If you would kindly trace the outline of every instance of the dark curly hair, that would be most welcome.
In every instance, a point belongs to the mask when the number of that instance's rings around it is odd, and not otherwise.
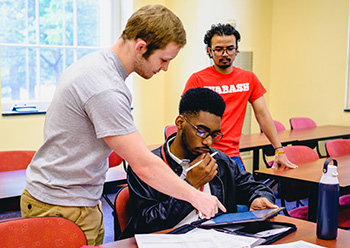
[[[179,115],[187,114],[191,115],[192,114],[196,115],[201,111],[203,111],[211,113],[222,118],[226,105],[223,99],[219,94],[212,90],[208,88],[196,87],[198,88],[192,88],[185,92],[180,101],[179,108]]]
[[[210,58],[210,55],[208,51],[208,48],[211,47],[212,44],[211,43],[212,37],[216,34],[220,36],[227,35],[234,35],[236,39],[236,47],[241,38],[240,33],[230,24],[222,24],[220,23],[216,25],[214,24],[212,25],[210,30],[207,31],[204,37],[204,42],[206,45],[206,49],[209,56]]]

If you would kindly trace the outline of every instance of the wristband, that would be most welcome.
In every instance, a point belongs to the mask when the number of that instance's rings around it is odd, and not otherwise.
[[[277,149],[280,149],[284,147],[282,146],[274,148],[275,152]]]
[[[284,154],[286,152],[282,151],[276,151],[275,154],[275,156],[278,156],[280,154]]]

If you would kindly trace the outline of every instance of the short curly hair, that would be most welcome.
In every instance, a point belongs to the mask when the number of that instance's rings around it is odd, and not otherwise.
[[[226,105],[225,101],[223,99],[219,94],[212,90],[208,88],[196,87],[198,88],[192,88],[186,91],[182,97],[180,101],[179,108],[179,114],[182,115],[186,114],[191,115],[193,114],[196,115],[201,111],[203,111],[211,113],[222,118]]]
[[[220,36],[227,35],[234,35],[236,39],[236,47],[241,38],[240,33],[230,24],[222,24],[220,23],[216,25],[214,24],[212,25],[210,30],[207,31],[204,37],[204,42],[206,45],[206,49],[209,56],[210,58],[210,55],[208,51],[208,48],[212,46],[211,45],[212,37],[216,34]]]

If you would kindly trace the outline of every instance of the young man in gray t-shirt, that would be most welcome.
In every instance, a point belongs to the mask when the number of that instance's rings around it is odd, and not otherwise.
[[[135,125],[131,113],[131,94],[125,84],[126,77],[133,72],[147,79],[162,70],[166,71],[171,60],[175,58],[186,42],[186,34],[180,19],[166,8],[159,5],[150,5],[140,9],[131,16],[119,40],[109,49],[87,55],[67,69],[61,76],[53,99],[46,116],[44,134],[44,142],[37,152],[28,168],[26,188],[21,197],[21,212],[23,217],[42,216],[62,216],[72,220],[80,226],[86,235],[89,245],[102,245],[104,231],[100,199],[108,167],[107,160],[110,153],[114,150],[131,165],[135,173],[144,181],[159,191],[190,203],[207,217],[215,216],[219,208],[225,210],[216,197],[198,191],[175,175],[163,161],[149,151]]]

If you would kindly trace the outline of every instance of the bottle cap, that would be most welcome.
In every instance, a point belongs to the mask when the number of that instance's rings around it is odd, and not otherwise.
[[[323,173],[327,173],[328,168],[328,164],[332,161],[333,161],[334,166],[337,166],[337,162],[336,160],[332,158],[330,158],[326,159],[326,160],[323,167]]]
[[[338,179],[337,166],[333,165],[328,165],[328,169],[326,173],[323,173],[320,183],[327,184],[337,184],[339,183]]]
[[[338,175],[337,170],[337,166],[332,165],[328,165],[328,170],[326,174],[325,172],[326,176],[337,177]]]

